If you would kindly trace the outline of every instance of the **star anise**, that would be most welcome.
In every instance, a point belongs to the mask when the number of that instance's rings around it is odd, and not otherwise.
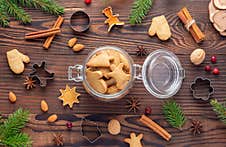
[[[192,120],[192,123],[191,130],[194,136],[198,135],[196,134],[201,134],[202,128],[202,123],[198,120]]]
[[[30,77],[26,76],[25,82],[24,85],[25,85],[27,90],[31,89],[35,87],[35,82],[37,82]]]
[[[131,99],[127,100],[128,104],[127,103],[126,108],[130,109],[128,111],[128,112],[133,111],[135,113],[139,110],[140,102],[138,98],[129,98]]]
[[[53,134],[54,138],[53,140],[57,146],[63,146],[63,135],[61,134]]]
[[[137,47],[138,50],[137,51],[137,56],[146,56],[147,54],[147,52],[143,45],[140,45],[138,46]]]

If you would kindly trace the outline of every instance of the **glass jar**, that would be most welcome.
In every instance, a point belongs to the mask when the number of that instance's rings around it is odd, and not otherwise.
[[[169,51],[161,49],[153,52],[149,54],[144,63],[143,66],[134,63],[132,59],[127,52],[120,48],[113,46],[104,46],[98,48],[91,52],[85,60],[82,65],[78,64],[73,66],[69,66],[68,71],[68,79],[77,82],[82,82],[84,87],[89,94],[98,99],[104,101],[113,101],[124,97],[128,93],[130,88],[132,88],[135,79],[139,80],[143,80],[144,85],[147,90],[154,96],[158,98],[168,98],[176,94],[179,90],[181,86],[182,82],[185,77],[185,72],[181,65],[179,60],[175,54]],[[112,94],[103,94],[95,91],[89,84],[86,78],[86,64],[94,54],[95,55],[97,52],[105,50],[110,50],[108,49],[117,51],[123,55],[127,59],[130,66],[130,79],[124,89],[116,93]],[[76,74],[74,75],[72,74],[75,69]]]

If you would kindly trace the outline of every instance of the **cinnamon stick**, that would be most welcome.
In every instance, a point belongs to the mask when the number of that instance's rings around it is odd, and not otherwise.
[[[48,37],[43,45],[44,48],[47,49],[49,48],[51,44],[53,39],[54,39],[55,35],[56,34],[53,35]],[[53,27],[54,28],[59,28],[62,24],[64,20],[65,19],[61,16],[59,16]]]
[[[170,134],[164,129],[156,123],[150,119],[150,118],[145,115],[142,115],[140,119],[141,122],[151,129],[162,137],[166,140],[169,141],[171,138],[171,134]]]
[[[47,37],[61,32],[59,28],[51,28],[53,29],[43,30],[39,31],[25,34],[25,39],[35,39],[45,37]]]
[[[204,40],[205,36],[203,33],[199,28],[196,23],[195,21],[189,28],[189,31],[192,35],[194,39],[197,43],[202,42],[200,41]],[[191,21],[193,20],[193,19],[188,10],[186,7],[182,8],[177,14],[178,16],[185,25]]]

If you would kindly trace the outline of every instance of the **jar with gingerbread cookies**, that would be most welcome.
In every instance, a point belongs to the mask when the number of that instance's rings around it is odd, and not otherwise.
[[[169,51],[165,50],[157,50],[149,54],[142,66],[134,63],[132,59],[127,52],[120,48],[113,46],[104,46],[96,49],[90,53],[82,65],[78,64],[74,66],[69,66],[68,71],[68,79],[77,82],[82,82],[84,87],[89,94],[98,99],[104,101],[112,101],[123,98],[129,91],[132,87],[135,80],[143,80],[146,89],[154,96],[158,98],[166,98],[170,97],[174,95],[178,92],[180,88],[185,75],[184,69],[182,67],[179,60],[175,54]],[[72,74],[76,71],[74,75]]]

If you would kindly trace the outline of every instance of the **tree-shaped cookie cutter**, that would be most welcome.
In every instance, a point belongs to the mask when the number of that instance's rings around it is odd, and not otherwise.
[[[80,132],[82,136],[82,137],[89,141],[90,143],[94,143],[101,138],[102,134],[101,135],[101,131],[97,123],[86,119],[84,117],[83,119],[82,117],[80,126],[81,128]],[[85,126],[86,128],[85,124],[86,122],[90,124],[86,125],[89,127],[94,127],[96,130],[95,129],[96,133],[96,137],[91,138],[90,136],[86,135],[86,133],[90,133],[92,131],[88,130],[85,130]]]
[[[207,78],[200,77],[196,77],[194,81],[191,85],[190,87],[194,98],[197,99],[201,99],[205,101],[207,101],[214,92],[214,89],[211,83],[211,80]]]
[[[47,70],[46,66],[46,62],[44,61],[42,61],[40,65],[36,63],[34,65],[33,63],[32,70],[33,70],[29,75],[29,77],[33,78],[32,79],[37,81],[37,84],[41,85],[39,86],[42,87],[46,87],[49,80],[55,79],[54,78],[55,73],[54,75],[54,73],[49,71],[50,70]]]

